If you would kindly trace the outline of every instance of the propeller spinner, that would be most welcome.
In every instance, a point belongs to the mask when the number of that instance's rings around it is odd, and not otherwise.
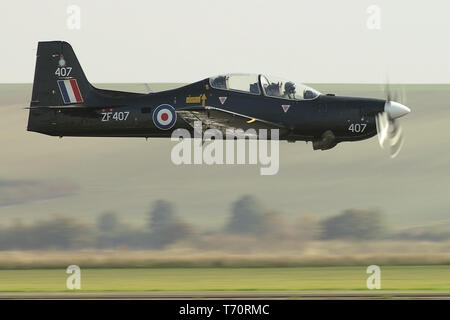
[[[388,85],[387,88],[387,97],[383,112],[378,114],[376,118],[376,125],[379,143],[383,149],[387,144],[389,146],[390,156],[392,158],[396,157],[399,153],[402,147],[404,142],[402,129],[397,119],[411,112],[410,108],[400,103],[391,100],[392,95]],[[402,102],[406,100],[405,95],[403,90],[401,98]]]

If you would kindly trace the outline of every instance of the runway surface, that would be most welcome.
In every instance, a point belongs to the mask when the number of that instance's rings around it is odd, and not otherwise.
[[[450,292],[435,292],[431,293],[423,292],[363,292],[359,293],[347,292],[320,292],[316,293],[308,292],[303,293],[301,292],[263,292],[259,293],[255,292],[184,292],[180,293],[164,292],[123,292],[111,293],[93,292],[91,293],[65,292],[59,293],[0,293],[0,299],[9,300],[23,299],[28,300],[83,300],[87,299],[114,300],[130,299],[133,300],[183,300],[187,299],[200,300],[254,299],[271,300],[284,300],[289,299],[312,300],[330,299],[345,300],[399,299],[427,299],[450,300]]]

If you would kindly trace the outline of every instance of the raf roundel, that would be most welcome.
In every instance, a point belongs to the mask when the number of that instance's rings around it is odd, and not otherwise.
[[[175,110],[171,105],[167,104],[162,104],[157,107],[153,112],[153,121],[156,127],[157,127],[162,130],[167,130],[171,129],[174,125],[177,119],[177,115]]]

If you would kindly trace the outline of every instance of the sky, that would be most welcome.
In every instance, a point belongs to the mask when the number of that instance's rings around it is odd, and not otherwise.
[[[0,2],[0,27],[2,34],[0,49],[0,83],[32,83],[37,42],[41,40],[65,40],[71,43],[89,80],[94,83],[159,82],[191,82],[221,73],[242,72],[271,74],[305,83],[381,83],[388,81],[395,83],[450,83],[450,45],[448,40],[450,32],[450,2],[442,0],[421,1],[347,0],[339,1],[329,0],[307,1],[283,0],[276,1],[202,0],[195,1],[161,0],[144,1],[136,0],[122,1],[17,0]]]

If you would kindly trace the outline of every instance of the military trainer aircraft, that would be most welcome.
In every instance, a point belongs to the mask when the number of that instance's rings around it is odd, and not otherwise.
[[[116,137],[170,137],[175,129],[183,128],[194,132],[194,121],[202,121],[202,129],[214,128],[224,132],[228,129],[279,129],[279,139],[289,141],[311,141],[314,150],[327,150],[344,141],[359,141],[378,135],[381,146],[389,145],[393,157],[400,149],[403,139],[397,119],[409,113],[410,109],[404,105],[391,100],[389,95],[386,100],[367,98],[343,97],[332,94],[322,94],[308,86],[259,74],[229,74],[212,77],[175,89],[145,94],[98,89],[89,83],[69,43],[62,41],[38,42],[35,74],[27,130],[55,136]]]

